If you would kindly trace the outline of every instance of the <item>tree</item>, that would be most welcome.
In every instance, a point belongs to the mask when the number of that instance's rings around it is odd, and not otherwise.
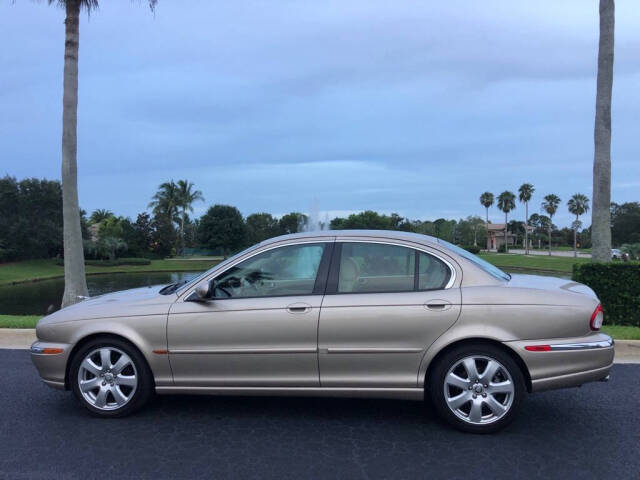
[[[390,228],[392,230],[407,231],[411,231],[411,224],[409,220],[403,217],[396,213],[392,213],[389,218]]]
[[[61,255],[63,250],[62,188],[59,181],[51,181],[32,178],[19,181],[12,177],[0,178],[0,242],[2,250],[0,254],[0,261],[16,260],[34,258],[47,258]]]
[[[108,217],[101,222],[100,227],[98,233],[101,239],[109,237],[118,238],[122,238],[123,234],[123,224],[127,219],[120,217],[110,216],[112,217]]]
[[[153,196],[151,201],[148,206],[153,209],[154,215],[162,215],[166,217],[172,222],[178,220],[178,210],[181,199],[177,184],[172,179],[171,181],[162,183],[158,188],[158,191]]]
[[[525,183],[519,187],[519,201],[525,204],[525,254],[528,255],[529,253],[528,230],[528,204],[535,190],[534,186],[529,183]]]
[[[611,205],[612,244],[618,246],[625,244],[640,243],[640,203],[636,202],[629,202],[621,205],[613,203]]]
[[[116,259],[117,252],[121,252],[127,250],[127,245],[122,238],[116,237],[104,237],[99,240],[99,243],[102,249],[107,253],[108,259],[112,261]]]
[[[106,219],[114,216],[113,212],[110,211],[105,209],[97,209],[92,213],[88,221],[92,224],[96,224],[101,222]]]
[[[296,212],[292,212],[281,217],[279,221],[279,228],[281,234],[287,234],[296,233],[302,231],[303,227],[307,223],[308,217],[302,213]]]
[[[63,227],[65,286],[62,301],[63,307],[77,302],[88,295],[86,280],[77,183],[77,120],[78,86],[79,19],[81,8],[89,12],[98,7],[98,0],[48,0],[50,4],[55,3],[66,8],[65,29],[65,41],[63,83],[62,165]],[[149,4],[152,10],[158,0],[149,0]]]
[[[247,239],[249,244],[252,245],[273,237],[279,235],[278,222],[270,213],[255,213],[250,215],[246,218],[247,234]]]
[[[180,201],[178,186],[172,179],[171,181],[162,183],[159,187],[148,206],[153,209],[153,221],[155,233],[154,238],[154,251],[159,254],[163,255],[167,255],[171,254],[176,245],[176,234],[174,224],[179,222],[178,210]],[[167,245],[170,238],[173,243]]]
[[[576,219],[572,225],[573,233],[573,239],[574,257],[577,257],[577,231],[581,224],[579,217],[589,211],[589,199],[584,195],[579,193],[575,193],[567,203],[569,212],[575,215]]]
[[[122,237],[127,245],[128,254],[137,257],[148,256],[151,247],[153,236],[153,231],[151,219],[148,213],[142,213],[137,215],[136,221],[132,223],[129,219],[125,219],[121,224],[122,230]]]
[[[236,207],[225,205],[213,205],[200,220],[199,233],[200,242],[207,248],[214,249],[222,249],[225,255],[242,248],[246,243],[246,227],[242,215]]]
[[[544,200],[541,205],[543,210],[549,215],[549,226],[548,230],[549,242],[548,246],[549,252],[549,256],[551,256],[552,240],[551,234],[552,230],[552,219],[557,211],[558,207],[561,202],[561,200],[557,195],[553,194],[549,194],[544,197]]]
[[[174,253],[174,247],[176,240],[176,233],[173,222],[171,220],[166,214],[156,214],[151,221],[152,230],[153,228],[152,234],[151,249],[154,254],[164,256],[170,255]]]
[[[508,253],[508,239],[507,235],[508,215],[509,212],[516,208],[515,199],[515,194],[510,191],[503,191],[498,197],[498,207],[501,211],[505,213],[504,243],[505,247],[505,253]]]
[[[177,206],[180,210],[180,235],[181,249],[184,249],[184,231],[185,221],[187,217],[187,211],[193,212],[193,203],[196,201],[205,201],[201,191],[193,189],[195,185],[187,180],[179,180],[176,186],[177,202]]]
[[[521,235],[524,241],[525,235],[525,223],[521,221],[517,220],[511,220],[508,224],[508,230],[516,237],[514,242],[517,246],[519,238]]]
[[[488,218],[488,209],[493,205],[494,201],[494,195],[490,192],[485,192],[481,194],[480,199],[480,203],[485,207],[486,213],[486,223],[487,233],[488,231],[488,227],[489,223]],[[488,244],[486,248],[489,248]],[[488,240],[488,236],[487,234],[487,238]]]
[[[611,108],[613,77],[615,12],[614,0],[600,0],[599,12],[600,16],[600,33],[598,55],[597,88],[596,95],[596,110],[594,132],[593,198],[592,223],[591,227],[592,239],[592,257],[594,261],[607,262],[611,260],[611,224],[610,213],[611,191]]]
[[[465,219],[460,219],[457,223],[455,231],[456,233],[456,242],[464,246],[472,245],[477,246],[478,242],[486,244],[485,232],[485,220],[478,216],[469,216]]]

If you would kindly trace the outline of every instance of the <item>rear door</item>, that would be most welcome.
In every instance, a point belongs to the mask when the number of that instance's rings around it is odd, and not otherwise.
[[[335,246],[326,294],[321,308],[318,339],[320,379],[322,387],[416,387],[420,363],[426,349],[457,320],[460,312],[461,295],[452,261],[426,247],[421,251],[406,245],[366,241],[339,241]]]

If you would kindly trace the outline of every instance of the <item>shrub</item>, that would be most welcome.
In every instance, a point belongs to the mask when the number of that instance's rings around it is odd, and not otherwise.
[[[506,246],[503,244],[502,244],[498,247],[497,252],[500,253],[506,253]]]
[[[471,253],[476,254],[480,253],[481,250],[480,247],[473,245],[463,245],[460,247],[470,252]]]
[[[620,247],[621,251],[628,254],[632,259],[636,260],[640,259],[640,243],[634,243],[632,244],[625,244]]]
[[[605,314],[605,324],[640,326],[640,262],[617,263],[596,263],[574,264],[573,269],[573,280],[587,285],[592,288],[601,300]]]

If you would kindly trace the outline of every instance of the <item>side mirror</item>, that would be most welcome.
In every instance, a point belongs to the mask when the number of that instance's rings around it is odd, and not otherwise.
[[[205,300],[209,299],[210,294],[211,290],[210,286],[210,282],[203,282],[198,285],[195,289],[195,293],[199,300]]]

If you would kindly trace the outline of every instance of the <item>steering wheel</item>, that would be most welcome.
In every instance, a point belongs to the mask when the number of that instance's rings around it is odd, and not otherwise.
[[[251,282],[245,277],[244,276],[241,280],[241,284],[244,290],[246,289],[251,291],[251,292],[257,294],[255,295],[256,297],[259,291],[256,285],[256,282]]]
[[[224,287],[220,284],[214,281],[212,290],[213,292],[213,297],[216,297],[216,291],[221,291],[228,298],[232,297],[231,293]]]

